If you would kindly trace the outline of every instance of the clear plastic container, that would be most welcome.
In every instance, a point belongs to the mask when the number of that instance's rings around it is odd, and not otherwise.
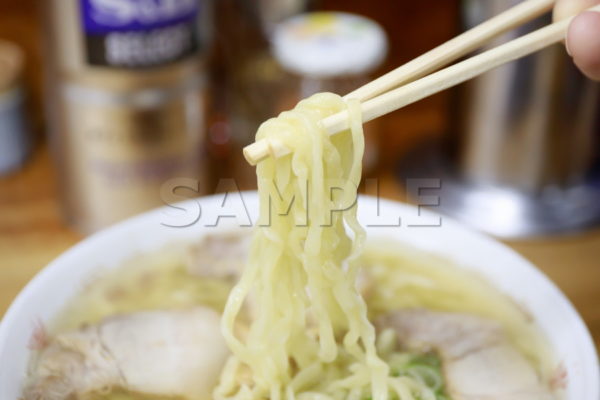
[[[344,95],[365,84],[373,78],[372,74],[383,62],[387,54],[388,44],[386,34],[380,25],[365,17],[353,14],[338,12],[313,12],[299,15],[286,20],[276,28],[273,35],[272,50],[275,58],[285,72],[282,78],[284,88],[282,92],[280,110],[292,108],[300,100],[318,92],[331,92]],[[366,142],[364,168],[367,173],[377,166],[379,134],[377,121],[365,125],[365,136]]]
[[[276,29],[273,36],[273,55],[288,75],[284,79],[286,89],[282,98],[282,109],[290,108],[300,100],[318,92],[331,92],[344,95],[372,80],[372,74],[383,62],[387,54],[388,45],[387,37],[382,27],[375,22],[359,15],[337,12],[314,12],[296,16],[281,23]],[[376,121],[365,126],[365,148],[364,169],[367,174],[376,167],[378,158],[379,127]]]
[[[219,177],[233,177],[240,188],[251,189],[256,182],[255,168],[248,165],[242,154],[243,147],[253,142],[257,130],[261,123],[295,106],[298,101],[317,92],[328,91],[344,95],[368,82],[387,54],[387,38],[382,28],[374,22],[358,15],[330,12],[304,13],[284,19],[277,23],[271,21],[266,29],[260,25],[261,17],[243,14],[251,8],[240,10],[224,7],[229,2],[225,1],[219,4],[227,9],[218,14],[219,22],[223,27],[218,41],[222,48],[223,68],[216,71],[216,75],[221,77],[224,83],[215,95],[220,101],[220,112],[212,123],[209,132],[211,151],[215,163],[226,166]],[[374,121],[365,126],[367,141],[365,163],[365,173],[373,170],[377,163],[378,123]],[[296,0],[294,10],[306,8],[310,2]]]

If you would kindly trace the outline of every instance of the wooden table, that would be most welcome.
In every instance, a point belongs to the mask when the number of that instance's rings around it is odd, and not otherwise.
[[[80,235],[75,234],[63,224],[57,198],[56,181],[48,153],[45,149],[37,151],[23,170],[12,176],[0,179],[0,315],[3,315],[7,307],[24,285],[45,265],[55,257],[81,239]]]
[[[24,170],[8,178],[0,178],[0,316],[4,314],[10,303],[27,282],[45,265],[59,254],[79,240],[81,236],[68,229],[62,221],[58,203],[56,181],[48,152],[43,148],[38,150]],[[513,248],[532,261],[554,280],[573,302],[585,320],[594,336],[596,344],[600,346],[600,230],[595,230],[583,234],[543,240],[507,243]],[[383,175],[382,196],[402,200],[406,198],[391,175]]]

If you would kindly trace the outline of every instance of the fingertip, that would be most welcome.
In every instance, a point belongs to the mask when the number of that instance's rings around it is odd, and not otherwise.
[[[567,38],[567,46],[569,54],[572,56],[577,66],[589,77],[596,80],[600,80],[600,13],[596,12],[584,12],[573,20],[569,28]]]

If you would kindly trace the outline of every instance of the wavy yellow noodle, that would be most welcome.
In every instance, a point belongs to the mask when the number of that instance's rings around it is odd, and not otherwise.
[[[264,123],[259,129],[256,139],[277,138],[293,151],[292,156],[262,161],[257,169],[260,204],[260,225],[256,230],[248,263],[238,285],[233,290],[224,311],[222,329],[233,355],[223,373],[221,381],[214,394],[217,399],[325,400],[336,399],[366,399],[385,400],[391,392],[403,399],[412,399],[416,383],[407,378],[390,378],[388,365],[377,355],[375,329],[368,319],[366,304],[356,289],[357,261],[365,240],[365,233],[356,219],[356,203],[364,145],[360,108],[358,103],[346,102],[334,94],[322,93],[300,102],[296,108]],[[351,121],[351,130],[331,137],[319,124],[320,119],[348,108]],[[244,338],[236,336],[234,328],[244,304],[251,294],[254,318]],[[428,399],[426,388],[415,389]]]

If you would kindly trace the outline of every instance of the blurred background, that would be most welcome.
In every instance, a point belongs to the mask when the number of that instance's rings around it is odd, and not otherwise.
[[[153,188],[137,188],[147,192],[112,198],[115,184],[81,183],[96,174],[85,170],[84,163],[94,163],[98,169],[146,162],[153,171],[172,168],[159,181],[174,176],[193,176],[201,181],[201,194],[214,192],[220,178],[235,178],[242,189],[254,187],[254,170],[241,159],[241,148],[252,140],[259,123],[289,108],[300,99],[318,90],[349,91],[372,78],[415,57],[459,32],[459,1],[425,1],[418,5],[402,1],[373,6],[360,1],[263,0],[250,2],[239,0],[199,1],[199,26],[194,53],[153,65],[108,65],[84,59],[99,48],[92,42],[102,34],[82,32],[77,1],[40,2],[4,2],[0,16],[0,37],[17,45],[24,54],[21,80],[17,83],[27,95],[22,111],[29,123],[21,136],[27,136],[23,158],[9,170],[5,169],[3,181],[10,179],[17,184],[25,174],[38,168],[45,174],[44,184],[54,187],[52,196],[63,197],[63,211],[68,221],[80,231],[88,233],[130,214],[156,206],[160,201]],[[336,74],[336,65],[323,65],[324,76],[311,76],[284,66],[271,50],[275,24],[308,10],[348,11],[372,19],[373,29],[384,29],[386,38],[374,42],[379,49],[370,52],[371,61],[347,76],[343,69]],[[391,171],[398,160],[416,144],[443,133],[448,125],[448,96],[444,93],[412,106],[376,123],[369,148],[367,174],[379,169]],[[181,138],[170,138],[172,154],[142,154],[149,146],[125,144],[111,146],[113,136],[129,137],[138,136],[154,137],[158,144],[162,129],[174,137],[179,130],[198,137],[187,143]],[[195,158],[197,170],[165,165],[172,158]],[[107,211],[89,198],[98,196],[112,203]],[[196,120],[190,121],[183,110],[196,107]],[[148,121],[153,118],[161,122],[171,119],[169,128]],[[80,136],[88,136],[86,143],[73,143]],[[320,23],[310,20],[305,25],[316,27]],[[148,99],[153,97],[156,104],[141,104]],[[126,203],[134,199],[137,204],[130,209]],[[128,182],[130,190],[141,182]],[[424,30],[422,21],[431,21]],[[146,179],[132,176],[121,179]],[[125,208],[121,214],[116,208]]]
[[[190,178],[196,183],[178,193],[189,198],[236,188],[244,190],[255,188],[254,169],[244,161],[240,150],[252,141],[259,124],[319,90],[343,94],[408,61],[474,25],[516,4],[518,0],[407,0],[366,2],[359,0],[159,0],[143,3],[132,0],[5,0],[0,3],[0,316],[22,286],[46,263],[86,235],[125,218],[164,204],[161,192],[173,178]],[[570,295],[594,332],[600,337],[600,232],[596,226],[600,216],[600,100],[598,85],[580,76],[560,45],[487,74],[455,89],[434,96],[366,125],[365,178],[377,179],[379,195],[402,201],[419,202],[418,194],[433,194],[438,199],[432,208],[500,238],[540,266]],[[543,18],[495,41],[494,46],[550,22]],[[416,194],[407,192],[407,181],[423,178],[429,187]]]

